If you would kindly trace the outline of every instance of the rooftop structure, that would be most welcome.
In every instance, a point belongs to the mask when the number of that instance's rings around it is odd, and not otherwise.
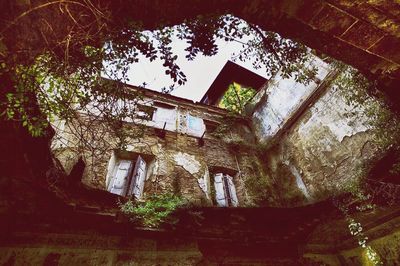
[[[218,106],[219,102],[228,88],[230,84],[234,82],[239,84],[245,87],[250,87],[258,91],[268,80],[255,73],[245,68],[230,61],[227,62],[209,88],[200,101],[200,102],[205,104]]]

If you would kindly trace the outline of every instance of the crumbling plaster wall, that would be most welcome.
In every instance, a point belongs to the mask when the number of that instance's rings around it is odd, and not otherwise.
[[[278,133],[278,132],[285,124],[291,116],[308,97],[313,94],[320,84],[327,76],[331,70],[331,67],[326,63],[317,57],[313,57],[312,66],[318,68],[315,79],[306,84],[296,82],[294,77],[286,78],[282,77],[281,73],[279,72],[258,92],[252,100],[252,105],[255,106],[252,115],[254,132],[259,143],[266,143]]]
[[[203,145],[199,142],[202,132],[195,132],[195,127],[189,128],[187,116],[198,119],[200,125],[197,129],[204,130],[203,119],[219,123],[223,122],[225,111],[221,110],[217,112],[203,108],[196,108],[196,105],[188,106],[179,103],[176,107],[176,125],[175,130],[166,130],[164,139],[156,134],[155,127],[145,126],[142,136],[138,138],[132,137],[127,139],[126,151],[135,154],[144,154],[147,165],[147,174],[143,194],[143,199],[152,194],[170,192],[182,195],[193,203],[203,206],[213,205],[212,185],[210,176],[217,169],[227,169],[234,179],[239,205],[246,205],[250,200],[247,195],[244,183],[243,177],[251,175],[255,172],[248,164],[252,161],[257,160],[257,156],[246,154],[242,156],[230,147],[225,136],[215,136],[207,132],[203,138]],[[106,133],[102,138],[110,143],[109,148],[93,157],[93,152],[78,149],[74,135],[68,133],[68,127],[63,127],[62,134],[69,140],[67,144],[61,147],[56,145],[60,142],[56,138],[53,142],[53,152],[68,174],[81,155],[86,165],[81,181],[88,186],[100,189],[106,189],[109,177],[111,162],[116,155],[116,140]],[[248,128],[244,129],[244,125],[238,125],[226,132],[226,136],[232,137],[236,140],[254,140]],[[139,126],[132,123],[126,123],[125,129],[128,133],[142,130]],[[170,104],[178,104],[174,103],[166,101]],[[250,157],[251,159],[241,159]]]
[[[331,89],[310,108],[303,115],[289,132],[283,138],[281,144],[281,158],[283,159],[300,173],[303,180],[310,195],[310,200],[322,199],[342,190],[345,185],[354,181],[360,176],[363,167],[374,155],[379,148],[374,144],[374,137],[373,133],[366,124],[368,118],[360,116],[351,117],[345,116],[350,108],[338,92],[333,89]]]
[[[267,97],[257,108],[254,113],[254,120],[255,132],[260,143],[273,145],[264,151],[265,167],[273,186],[281,192],[271,194],[271,201],[278,205],[301,205],[325,199],[338,192],[343,191],[344,187],[356,180],[360,176],[362,168],[379,152],[379,148],[374,141],[374,132],[368,125],[368,118],[363,113],[363,109],[347,104],[342,93],[331,82],[322,95],[314,99],[300,114],[295,111],[300,109],[304,97],[309,95],[308,90],[302,89],[303,85],[292,82],[289,90],[294,92],[297,86],[305,92],[303,97],[297,97],[300,103],[294,104],[286,101],[287,96],[284,92],[282,97]],[[278,116],[272,111],[288,109],[283,107],[286,103],[294,107],[278,122],[270,118]],[[296,116],[290,127],[284,128],[292,116]],[[274,91],[286,90],[286,87],[276,87]],[[358,114],[349,116],[351,111]],[[275,100],[280,103],[270,103]],[[309,86],[316,86],[314,82]],[[279,131],[278,137],[274,139]],[[315,91],[316,87],[310,90]]]

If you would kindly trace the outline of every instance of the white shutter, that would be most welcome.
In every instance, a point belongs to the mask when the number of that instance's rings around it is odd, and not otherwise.
[[[225,175],[226,179],[227,179],[228,187],[229,192],[232,205],[232,206],[237,207],[239,203],[237,198],[235,186],[233,182],[233,178],[231,176],[227,175]]]
[[[216,200],[218,205],[223,207],[227,206],[226,198],[224,189],[223,178],[223,174],[221,173],[216,173],[214,177],[214,183]]]
[[[118,194],[119,195],[124,196],[125,192],[125,188],[127,184],[129,172],[132,162],[128,160],[120,160],[117,164],[116,166],[117,168],[113,177],[110,183],[111,184],[110,188],[110,192],[114,194]]]
[[[139,198],[142,196],[146,174],[146,163],[139,154],[137,161],[136,162],[135,169],[134,171],[132,180],[133,184],[133,192],[132,194],[136,197],[134,198]]]
[[[203,120],[203,119],[197,117],[191,116],[189,113],[187,116],[187,130],[188,134],[193,135],[197,137],[201,137],[203,134],[205,130],[205,126]]]
[[[170,109],[159,107],[158,106],[155,112],[154,117],[153,119],[155,123],[155,127],[162,128],[164,127],[164,123],[166,123],[166,130],[168,130],[172,131],[176,130],[176,109]]]

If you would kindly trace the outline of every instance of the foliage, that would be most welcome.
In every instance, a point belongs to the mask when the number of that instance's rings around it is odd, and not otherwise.
[[[373,141],[380,149],[382,154],[369,159],[367,164],[361,165],[354,169],[355,177],[353,183],[346,183],[342,191],[350,192],[352,198],[359,205],[355,208],[360,211],[369,210],[373,208],[375,203],[383,203],[392,205],[399,201],[397,194],[400,186],[370,179],[372,167],[377,164],[380,160],[389,160],[383,154],[393,155],[393,163],[387,165],[389,170],[381,169],[375,178],[383,178],[390,175],[395,175],[399,172],[400,159],[399,155],[400,145],[400,122],[395,113],[391,112],[383,100],[383,96],[378,91],[375,83],[368,80],[359,72],[355,69],[337,62],[334,63],[343,70],[334,83],[339,92],[351,108],[348,112],[347,116],[364,121],[366,126],[370,129],[374,137]]]
[[[244,108],[246,103],[253,98],[257,91],[252,88],[249,88],[243,87],[239,84],[234,82],[234,83],[230,84],[221,101],[219,104],[219,107],[226,109],[230,111],[235,112],[242,114],[244,113]]]
[[[366,184],[364,189],[369,196],[370,194],[371,199],[369,200],[372,202],[386,205],[393,206],[399,205],[400,201],[400,185],[391,183],[378,181],[369,179]]]
[[[239,115],[238,114],[233,112],[228,112],[224,117],[224,119],[216,128],[211,134],[215,137],[220,138],[227,138],[229,133],[231,129],[236,123],[240,123],[240,122],[243,118]]]
[[[165,222],[176,223],[176,217],[175,219],[171,216],[178,208],[182,208],[184,205],[184,200],[179,196],[171,194],[159,194],[157,195],[151,195],[146,201],[142,202],[136,202],[129,200],[123,204],[120,204],[120,208],[123,213],[130,217],[133,221],[137,221],[141,224],[147,227],[158,227]]]
[[[307,84],[314,78],[317,72],[317,68],[311,64],[312,58],[310,49],[303,45],[292,40],[283,38],[277,33],[262,30],[258,25],[243,22],[234,17],[227,16],[228,21],[236,27],[233,28],[237,33],[232,36],[224,36],[225,40],[233,40],[238,37],[251,37],[247,42],[243,43],[243,49],[234,55],[233,61],[238,59],[242,61],[251,60],[253,65],[256,69],[264,66],[267,70],[267,76],[272,77],[279,71],[282,77],[287,78],[294,76],[295,80],[302,83]]]
[[[266,175],[261,167],[261,166],[254,162],[253,165],[253,170],[254,174],[246,177],[245,182],[245,186],[253,202],[257,205],[264,203],[268,200],[268,188],[270,184],[269,179],[270,181],[270,177]]]
[[[61,148],[69,147],[77,156],[83,156],[91,169],[95,168],[104,154],[113,149],[125,149],[128,137],[135,138],[142,136],[144,131],[143,127],[137,126],[133,128],[125,122],[134,122],[144,118],[139,116],[137,103],[143,99],[140,92],[134,91],[117,83],[102,78],[98,75],[85,74],[95,72],[95,68],[91,65],[86,67],[82,66],[77,72],[71,73],[66,77],[58,73],[58,66],[55,65],[50,56],[46,54],[38,57],[32,65],[26,66],[16,66],[16,75],[14,76],[15,92],[7,93],[7,106],[5,113],[8,119],[20,121],[33,136],[41,136],[51,124],[55,130],[55,134],[53,138],[52,149],[56,151]],[[95,51],[89,49],[88,55],[92,55]]]
[[[349,66],[345,66],[341,63],[335,63],[344,70],[333,83],[344,98],[347,104],[353,108],[348,112],[347,116],[354,117],[366,116],[368,120],[366,125],[374,131],[375,135],[375,142],[384,149],[400,145],[400,122],[395,113],[391,112],[389,108],[383,100],[383,95],[380,95],[377,89],[375,82],[370,81],[357,70]]]
[[[255,67],[267,66],[267,75],[272,75],[281,69],[285,76],[295,75],[300,81],[305,81],[304,77],[309,75],[302,70],[310,59],[307,48],[293,41],[282,38],[277,34],[263,31],[258,27],[231,15],[208,15],[198,16],[173,27],[163,25],[151,31],[144,31],[141,21],[129,20],[128,24],[113,25],[107,7],[97,6],[92,3],[54,1],[33,7],[22,14],[15,14],[15,20],[0,32],[0,40],[9,40],[6,38],[30,28],[30,34],[41,33],[32,37],[42,38],[39,46],[14,53],[1,53],[1,67],[0,76],[12,76],[14,89],[8,91],[6,104],[7,110],[4,114],[9,119],[20,120],[35,137],[41,134],[48,123],[55,119],[70,121],[77,118],[77,110],[83,110],[91,115],[101,116],[110,121],[110,127],[115,129],[117,135],[120,131],[121,122],[132,114],[128,107],[132,105],[128,98],[126,89],[119,84],[113,84],[101,78],[105,76],[110,79],[123,82],[128,81],[127,73],[130,66],[139,61],[139,57],[143,56],[151,61],[160,59],[166,69],[165,74],[169,76],[174,83],[168,88],[162,88],[167,92],[186,82],[186,77],[177,64],[177,57],[172,48],[172,40],[175,36],[188,42],[186,59],[193,60],[199,53],[210,57],[218,52],[217,40],[234,41],[246,37],[248,41],[243,42],[243,49],[235,58],[242,60],[254,60]],[[71,24],[71,31],[67,32],[57,27],[61,23]],[[39,101],[40,113],[31,111]],[[20,38],[23,43],[31,44],[31,40]],[[45,24],[51,31],[42,31]],[[98,110],[91,113],[93,107]],[[95,106],[89,105],[95,101]],[[110,29],[111,25],[117,28]]]
[[[368,80],[358,71],[348,66],[336,62],[337,66],[343,70],[334,83],[339,92],[343,97],[348,105],[352,108],[347,114],[347,116],[367,122],[365,124],[374,134],[374,141],[383,151],[391,149],[398,150],[399,146],[400,128],[398,119],[395,114],[389,110],[378,91],[375,83]],[[377,203],[383,203],[392,205],[398,202],[398,193],[400,186],[368,179],[368,176],[374,161],[379,160],[379,155],[375,158],[371,158],[368,164],[359,165],[353,170],[354,174],[352,181],[343,183],[340,188],[340,192],[346,192],[349,194],[334,198],[334,203],[345,216],[350,234],[357,240],[359,246],[363,249],[362,258],[367,265],[384,265],[379,255],[368,243],[368,238],[363,231],[362,225],[353,218],[351,212],[362,212],[374,210]],[[390,172],[396,172],[397,163],[394,163]]]
[[[379,255],[371,246],[367,244],[368,238],[363,231],[362,225],[353,218],[351,217],[349,209],[349,198],[341,198],[343,199],[335,198],[334,203],[339,210],[343,213],[348,224],[348,228],[351,235],[356,239],[359,246],[364,250],[363,255],[366,262],[371,263],[367,265],[373,265],[375,266],[380,265],[384,265]]]
[[[57,148],[66,147],[74,147],[76,153],[92,159],[92,167],[109,150],[126,148],[129,139],[143,135],[144,129],[139,126],[137,131],[133,131],[133,125],[137,125],[137,104],[144,100],[141,94],[121,84],[128,81],[128,71],[130,66],[138,62],[142,56],[151,62],[159,58],[165,68],[165,74],[171,78],[172,85],[162,90],[168,92],[186,82],[186,77],[177,64],[178,55],[174,54],[172,39],[177,37],[187,42],[187,60],[194,60],[199,53],[210,57],[218,52],[217,41],[221,40],[242,43],[243,49],[234,55],[234,60],[251,60],[255,68],[266,67],[267,76],[272,76],[281,70],[283,77],[294,76],[296,80],[306,83],[313,78],[316,70],[307,68],[311,60],[310,49],[299,43],[283,38],[276,33],[264,31],[260,27],[228,14],[221,15],[212,13],[191,18],[174,27],[157,23],[147,30],[143,27],[143,22],[129,18],[116,22],[118,16],[110,5],[102,5],[89,1],[61,1],[57,1],[32,3],[25,12],[12,14],[5,21],[10,21],[0,32],[0,77],[2,81],[10,79],[10,83],[2,82],[1,89],[8,92],[6,98],[2,100],[2,115],[8,119],[19,121],[34,137],[43,134],[48,126],[64,125],[56,129]],[[215,134],[224,135],[232,124],[225,124]],[[245,101],[248,96],[243,89],[245,96],[238,99]],[[15,12],[19,12],[20,8],[14,8]],[[67,134],[57,134],[64,130]]]

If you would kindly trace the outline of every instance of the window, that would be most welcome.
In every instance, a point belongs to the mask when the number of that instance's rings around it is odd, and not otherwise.
[[[154,107],[155,105],[156,109],[153,115],[153,120],[155,124],[154,125],[155,127],[165,129],[171,131],[175,131],[176,129],[176,119],[177,111],[175,106],[164,103],[158,102],[154,102]]]
[[[109,162],[115,166],[111,166],[112,169],[110,179],[109,177],[108,189],[111,193],[116,194],[122,196],[133,196],[138,199],[142,196],[145,180],[146,179],[147,165],[144,159],[139,154],[135,160],[117,158],[113,157]],[[109,168],[110,171],[110,164]]]
[[[205,130],[205,126],[203,120],[203,119],[188,114],[187,117],[187,134],[197,137],[201,137],[204,134]]]
[[[154,107],[140,104],[137,104],[136,107],[136,114],[138,118],[145,120],[152,120],[154,115],[155,110],[157,110]]]
[[[233,178],[230,175],[222,173],[218,173],[214,174],[214,180],[215,198],[217,205],[223,207],[233,206],[234,207],[238,206],[238,200],[237,198],[235,186],[233,182]]]
[[[218,128],[219,124],[218,122],[204,119],[204,123],[206,128],[206,130],[208,133],[212,133],[213,132]]]

